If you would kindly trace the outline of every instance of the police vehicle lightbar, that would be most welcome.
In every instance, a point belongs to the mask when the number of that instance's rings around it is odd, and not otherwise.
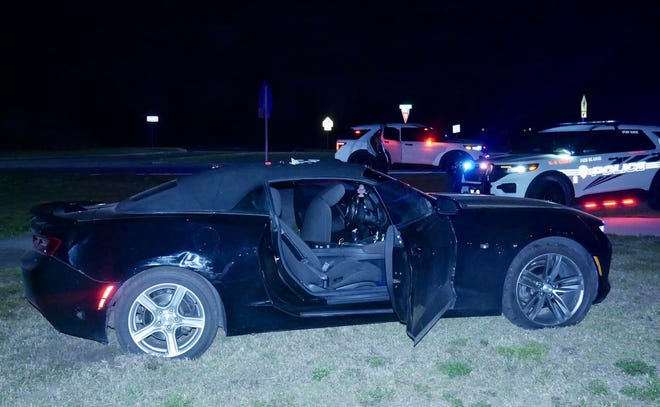
[[[571,122],[567,122],[557,124],[560,126],[575,125],[616,125],[620,124],[620,120],[602,120],[600,121],[589,121]]]

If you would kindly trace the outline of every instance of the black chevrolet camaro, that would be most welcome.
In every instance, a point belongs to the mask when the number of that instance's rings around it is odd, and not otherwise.
[[[599,218],[564,206],[535,200],[486,196],[428,194],[364,166],[339,163],[305,162],[272,164],[234,164],[171,181],[116,203],[56,202],[35,206],[31,223],[35,246],[21,259],[27,298],[59,332],[107,343],[107,327],[114,328],[120,345],[129,351],[168,357],[198,357],[212,344],[219,326],[226,335],[397,320],[406,325],[408,335],[417,343],[442,316],[503,315],[524,329],[573,325],[583,320],[591,305],[602,301],[608,293],[611,247]]]

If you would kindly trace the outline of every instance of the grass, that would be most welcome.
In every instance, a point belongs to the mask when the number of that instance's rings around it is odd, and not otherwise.
[[[570,328],[529,331],[519,329],[501,317],[442,319],[418,346],[413,347],[402,324],[391,323],[259,334],[224,338],[221,332],[207,353],[198,360],[164,360],[122,352],[110,330],[110,344],[104,345],[58,333],[25,300],[18,268],[0,269],[0,398],[0,406],[56,405],[71,406],[132,406],[139,405],[170,406],[226,405],[233,406],[299,406],[328,405],[373,406],[426,405],[479,407],[509,405],[568,406],[643,406],[660,404],[660,381],[657,376],[660,341],[660,304],[656,298],[660,285],[660,238],[612,236],[614,254],[611,275],[612,291],[604,302],[593,307],[583,323]],[[87,176],[48,176],[49,182],[21,173],[22,180],[2,178],[2,197],[3,213],[25,213],[30,205],[44,200],[76,198],[117,199],[164,180],[159,177]],[[0,219],[0,235],[8,237],[24,231]]]
[[[80,174],[0,173],[0,238],[4,238],[19,235],[28,232],[29,208],[37,204],[50,201],[65,200],[89,200],[105,202],[113,202],[129,196],[173,178],[172,176],[98,175]]]
[[[527,331],[517,328],[501,317],[443,319],[416,348],[408,339],[403,325],[393,323],[259,334],[225,338],[220,335],[205,356],[195,361],[164,360],[122,353],[112,335],[108,346],[58,333],[23,300],[19,269],[0,270],[1,319],[0,330],[0,406],[45,405],[129,405],[182,406],[213,405],[260,406],[350,405],[361,406],[418,405],[486,406],[536,404],[542,406],[586,405],[641,406],[660,403],[660,386],[657,376],[659,326],[654,322],[660,315],[656,294],[660,284],[656,269],[660,261],[660,238],[612,237],[615,253],[612,275],[613,291],[604,303],[595,306],[582,324],[570,328]]]

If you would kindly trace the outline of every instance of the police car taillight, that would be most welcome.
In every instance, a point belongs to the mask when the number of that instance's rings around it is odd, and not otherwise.
[[[340,141],[336,142],[336,151],[337,151],[347,143],[343,142],[338,142]]]

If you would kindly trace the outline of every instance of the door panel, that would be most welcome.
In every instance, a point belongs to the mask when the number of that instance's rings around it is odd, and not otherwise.
[[[386,231],[385,240],[385,256],[386,280],[393,308],[401,323],[406,323],[408,313],[410,298],[410,264],[408,258],[408,254],[403,244],[401,234],[394,225],[390,225]]]
[[[402,149],[399,130],[391,127],[386,127],[381,134],[384,146],[390,155],[392,163],[402,163]]]
[[[449,217],[434,214],[401,229],[402,242],[408,254],[408,270],[410,274],[409,283],[410,290],[406,321],[408,334],[413,340],[416,345],[435,324],[445,311],[453,307],[456,297],[453,284],[456,262],[456,237]],[[406,294],[399,292],[400,297]],[[398,287],[400,291],[406,288]],[[406,281],[405,276],[402,281]]]
[[[403,141],[401,148],[402,159],[404,163],[416,164],[433,165],[435,158],[445,150],[446,150],[442,143],[431,141],[426,141],[422,142],[418,141]]]

